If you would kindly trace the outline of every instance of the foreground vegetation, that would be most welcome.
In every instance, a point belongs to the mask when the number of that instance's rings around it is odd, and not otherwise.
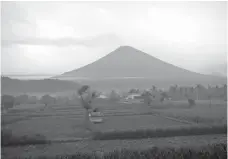
[[[145,150],[134,150],[126,149],[118,150],[108,153],[102,153],[104,152],[98,153],[94,152],[90,153],[85,153],[77,152],[73,155],[60,155],[52,157],[41,156],[37,157],[38,158],[47,159],[45,158],[62,159],[93,159],[125,159],[129,158],[134,159],[226,159],[227,157],[227,145],[225,144],[216,144],[212,145],[208,145],[203,147],[193,148],[183,148],[179,149],[169,148],[161,149],[156,147]],[[35,158],[31,156],[27,158]]]
[[[31,136],[23,135],[25,136],[15,136],[13,135],[11,130],[2,129],[1,132],[1,145],[4,146],[11,146],[26,145],[43,144],[48,144],[49,142],[47,139],[46,141],[46,137],[42,135],[38,134]]]
[[[163,137],[182,136],[198,135],[217,134],[226,134],[227,132],[227,127],[226,125],[223,125],[219,126],[201,126],[185,127],[175,128],[155,129],[136,130],[126,131],[120,131],[100,132],[96,132],[93,137],[94,140],[108,140],[127,139],[139,139],[146,138]]]
[[[155,129],[147,129],[143,130],[143,129],[128,131],[121,131],[99,132],[95,132],[93,135],[93,139],[96,140],[115,140],[136,139],[153,138],[160,137],[164,137],[185,136],[201,135],[216,134],[226,134],[227,132],[227,128],[224,124],[223,126],[199,127],[187,127],[177,128]],[[1,135],[2,140],[0,145],[4,146],[8,146],[27,145],[48,144],[52,142],[51,141],[46,139],[47,138],[43,135],[38,134],[30,136],[15,136],[13,135],[11,130],[3,129],[2,128]]]

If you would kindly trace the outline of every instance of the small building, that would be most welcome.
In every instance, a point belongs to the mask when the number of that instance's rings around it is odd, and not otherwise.
[[[100,95],[96,98],[103,99],[107,99],[108,97],[104,95],[100,94],[102,95]]]
[[[127,101],[133,103],[140,103],[144,102],[144,97],[140,94],[132,94],[128,95],[125,99]]]

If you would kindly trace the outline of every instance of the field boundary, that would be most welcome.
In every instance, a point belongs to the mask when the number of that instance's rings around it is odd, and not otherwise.
[[[199,125],[198,123],[186,120],[182,119],[180,119],[173,117],[160,114],[162,113],[157,112],[153,112],[154,114],[152,115],[157,116],[164,118],[175,121],[187,124],[196,125],[196,124]]]

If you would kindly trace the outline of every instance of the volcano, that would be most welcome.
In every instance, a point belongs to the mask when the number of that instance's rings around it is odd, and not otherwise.
[[[134,48],[129,46],[121,46],[107,55],[100,59],[92,63],[78,69],[63,73],[62,75],[56,77],[54,78],[62,79],[70,77],[72,79],[84,81],[87,81],[87,84],[99,85],[99,82],[102,86],[106,85],[113,88],[126,86],[131,87],[139,87],[139,88],[143,85],[147,85],[147,87],[150,82],[149,86],[153,85],[162,85],[160,86],[175,84],[187,85],[200,84],[221,84],[226,83],[226,78],[217,77],[217,76],[206,75],[190,71],[170,64],[152,56]]]

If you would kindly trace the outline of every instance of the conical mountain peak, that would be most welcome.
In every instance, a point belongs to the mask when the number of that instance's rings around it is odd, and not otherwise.
[[[121,78],[131,77],[138,78],[142,78],[171,81],[171,80],[180,79],[184,81],[186,80],[191,81],[195,80],[197,81],[211,77],[197,73],[192,72],[165,62],[154,57],[130,46],[121,46],[116,49],[104,57],[92,63],[78,69],[65,73],[60,77],[69,76],[77,78],[97,79],[101,79],[112,78],[112,79]]]

